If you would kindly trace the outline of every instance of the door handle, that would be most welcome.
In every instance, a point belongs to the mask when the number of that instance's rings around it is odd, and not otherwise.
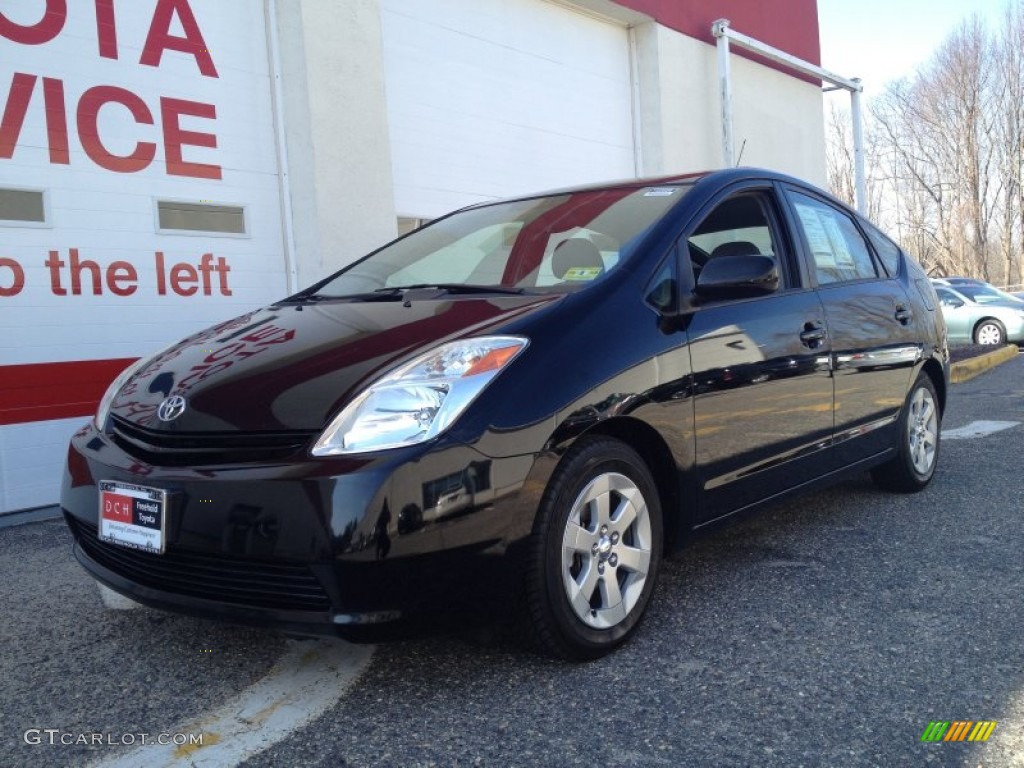
[[[801,341],[807,346],[813,349],[827,337],[827,332],[824,326],[809,322],[804,324],[804,329],[800,334]]]
[[[895,313],[895,319],[902,325],[906,326],[911,322],[913,315],[911,311],[902,305],[897,305]]]

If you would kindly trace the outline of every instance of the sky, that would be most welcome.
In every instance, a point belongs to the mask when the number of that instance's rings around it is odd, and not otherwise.
[[[1006,0],[818,0],[818,7],[822,66],[840,76],[861,78],[868,98],[881,92],[886,82],[912,73],[916,66],[923,63],[961,21],[976,12],[993,28],[1000,20],[1006,5]]]

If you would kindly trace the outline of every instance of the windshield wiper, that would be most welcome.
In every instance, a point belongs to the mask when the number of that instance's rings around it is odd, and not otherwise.
[[[384,288],[369,292],[350,294],[326,294],[317,292],[311,293],[302,292],[275,303],[280,304],[303,303],[312,303],[335,300],[384,301],[399,300],[403,289]]]
[[[304,291],[276,302],[277,305],[313,303],[325,301],[364,301],[371,302],[396,301],[404,299],[407,291],[423,289],[434,289],[451,293],[486,293],[506,295],[522,295],[526,289],[492,285],[479,285],[459,283],[421,283],[401,286],[385,287],[368,292],[349,294],[332,294]]]
[[[401,292],[419,289],[436,289],[456,293],[492,293],[512,295],[522,295],[526,289],[505,286],[458,283],[420,283],[415,284],[377,289],[376,292],[395,291]]]

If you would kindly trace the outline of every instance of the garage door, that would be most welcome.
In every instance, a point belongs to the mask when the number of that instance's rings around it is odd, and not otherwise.
[[[132,360],[218,321],[270,302],[286,292],[279,191],[264,15],[248,0],[150,0],[146,2],[70,3],[20,0],[0,3],[0,286],[0,512],[56,502],[69,437],[94,408],[107,383]]]
[[[383,0],[381,6],[389,123],[397,210],[401,217],[430,218],[457,207],[489,199],[586,182],[635,176],[629,39],[627,29],[543,0],[416,0]]]

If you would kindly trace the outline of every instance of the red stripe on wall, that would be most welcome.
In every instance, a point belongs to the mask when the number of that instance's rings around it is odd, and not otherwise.
[[[19,424],[92,415],[107,387],[135,358],[0,366],[0,425]]]
[[[616,3],[652,17],[659,23],[702,41],[715,44],[711,30],[712,22],[722,18],[729,19],[731,29],[759,40],[816,65],[820,65],[820,44],[817,5],[817,0],[684,0],[615,0]],[[733,45],[732,52],[782,71],[791,71]]]

